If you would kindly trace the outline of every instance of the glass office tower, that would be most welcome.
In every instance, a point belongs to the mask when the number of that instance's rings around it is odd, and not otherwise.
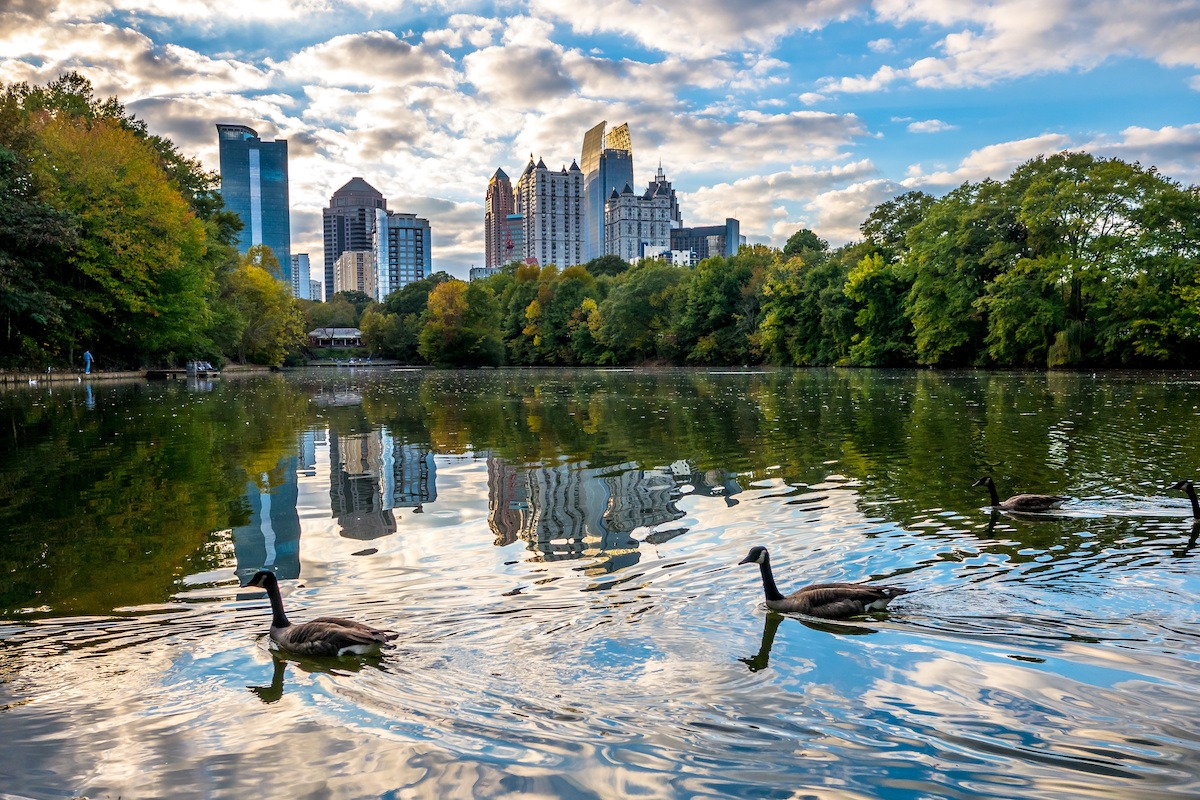
[[[255,130],[243,125],[217,123],[222,196],[226,207],[238,215],[244,226],[238,242],[239,251],[244,254],[254,245],[267,245],[279,263],[279,279],[292,286],[292,263],[290,245],[290,211],[288,181],[288,153],[286,140],[262,141]]]
[[[622,124],[605,134],[606,120],[586,132],[584,139],[580,165],[584,178],[584,222],[583,253],[584,263],[605,254],[605,222],[604,211],[605,203],[614,189],[620,193],[626,185],[634,186],[632,149],[628,123]]]
[[[412,214],[376,209],[374,223],[372,227],[372,254],[374,261],[375,278],[373,287],[375,300],[382,302],[390,294],[413,282],[424,279],[431,274],[431,229],[429,221]]]

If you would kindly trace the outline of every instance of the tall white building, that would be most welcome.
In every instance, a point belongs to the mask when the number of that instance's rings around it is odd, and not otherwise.
[[[675,193],[660,166],[655,178],[643,194],[636,194],[627,183],[621,191],[613,190],[605,203],[605,224],[604,251],[606,255],[616,255],[626,261],[633,262],[644,257],[656,257],[671,250],[671,230],[682,225]]]
[[[309,300],[313,299],[311,294],[310,263],[309,254],[305,253],[291,254],[291,280],[293,297]]]
[[[390,294],[408,284],[428,277],[431,273],[431,229],[429,221],[410,213],[402,213],[377,209],[371,232],[372,254],[375,276],[373,297],[381,302]]]
[[[540,159],[535,166],[532,157],[517,183],[515,200],[517,213],[523,215],[525,258],[535,258],[540,265],[553,264],[562,268],[585,263],[583,248],[584,223],[583,218],[584,184],[583,174],[576,162],[558,172],[550,171]]]

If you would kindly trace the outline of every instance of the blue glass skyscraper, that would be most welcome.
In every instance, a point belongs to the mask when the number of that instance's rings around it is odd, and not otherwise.
[[[580,164],[584,177],[584,221],[583,254],[585,262],[605,254],[605,203],[613,190],[622,191],[626,185],[634,186],[632,149],[628,125],[623,123],[605,134],[606,121],[603,121],[585,133]]]
[[[288,182],[288,153],[286,140],[262,141],[255,130],[243,125],[218,124],[221,193],[227,208],[237,214],[244,224],[237,246],[243,255],[254,245],[267,245],[278,261],[280,271],[277,277],[290,287],[292,283],[292,266],[290,246],[290,212]]]

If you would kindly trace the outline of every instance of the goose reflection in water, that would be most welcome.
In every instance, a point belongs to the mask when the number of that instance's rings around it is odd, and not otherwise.
[[[343,676],[360,672],[367,666],[381,668],[382,659],[378,657],[366,656],[351,660],[330,658],[326,659],[303,658],[273,650],[271,654],[273,667],[269,685],[261,686],[250,686],[246,688],[265,704],[272,704],[279,701],[284,694],[285,676],[289,662],[302,671],[311,674],[326,674],[334,676]]]
[[[750,657],[739,657],[739,661],[745,664],[751,672],[758,672],[768,668],[771,652],[777,632],[786,615],[769,610],[764,619],[761,641],[758,652]],[[869,625],[851,624],[842,624],[825,620],[805,619],[792,617],[793,620],[811,629],[837,635],[869,635],[879,632]]]

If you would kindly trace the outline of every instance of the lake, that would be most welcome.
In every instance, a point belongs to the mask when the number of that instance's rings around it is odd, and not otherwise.
[[[1200,475],[1200,375],[1189,373],[999,373],[855,370],[507,370],[470,372],[344,368],[210,382],[47,385],[0,393],[0,790],[2,798],[464,797],[1175,798],[1200,796],[1200,565],[1190,502],[1169,484]],[[302,659],[272,649],[266,595],[238,585],[263,566],[277,573],[293,621],[340,614],[399,631],[398,647],[378,658]],[[737,565],[752,545],[768,546],[782,590],[830,580],[885,581],[912,589],[886,614],[834,623],[767,612],[756,567]],[[1033,491],[1069,497],[1054,517],[994,514],[976,478],[992,474],[1002,496]]]

